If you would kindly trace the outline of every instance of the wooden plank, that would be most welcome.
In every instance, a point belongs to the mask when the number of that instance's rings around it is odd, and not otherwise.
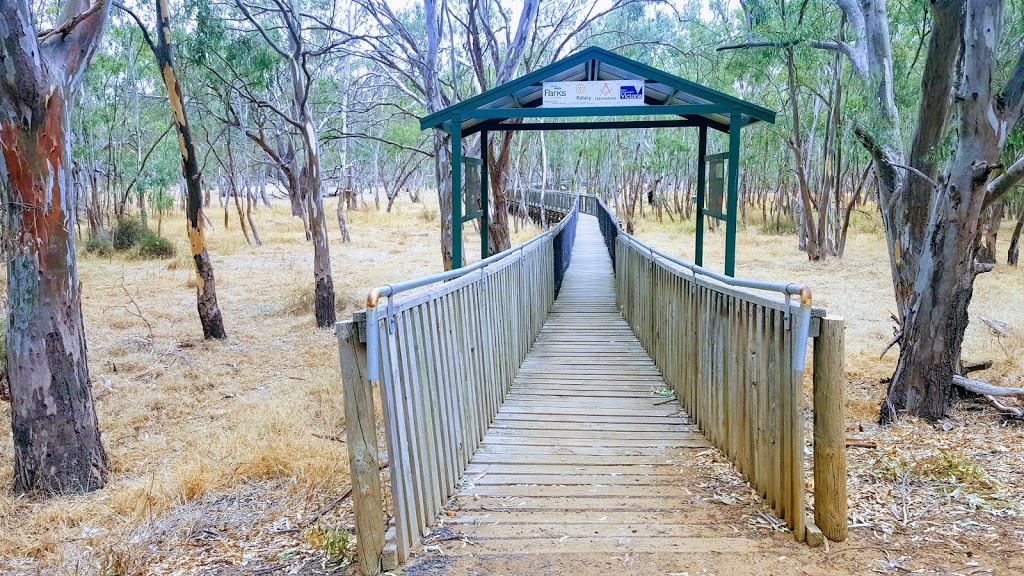
[[[351,320],[337,323],[336,330],[339,346],[346,428],[346,433],[360,570],[364,576],[374,576],[381,573],[381,556],[385,542],[384,513],[382,495],[372,385],[367,376],[365,344],[360,343],[357,326]]]
[[[473,546],[469,550],[477,554],[513,554],[525,556],[541,554],[580,554],[577,560],[566,559],[567,564],[586,567],[594,559],[595,551],[600,551],[620,564],[622,555],[634,551],[640,554],[650,554],[653,549],[663,552],[685,553],[691,557],[698,554],[708,554],[715,558],[723,554],[753,554],[756,559],[760,548],[764,547],[767,554],[768,543],[756,543],[741,537],[684,538],[675,536],[653,538],[620,538],[616,537],[596,538],[535,538],[524,542],[513,539],[500,539],[487,542],[486,546]],[[451,553],[458,553],[462,548],[462,542],[450,542],[443,545],[451,548]]]
[[[507,443],[483,444],[477,454],[518,454],[541,455],[568,455],[572,454],[598,456],[671,456],[681,458],[690,449],[679,445],[663,446],[637,446],[631,447],[599,445],[596,443],[582,446],[550,445],[526,445]],[[709,446],[700,434],[694,434],[694,442],[700,442],[703,447]]]
[[[813,460],[814,482],[814,523],[824,536],[836,543],[847,539],[847,460],[845,442],[844,406],[845,402],[845,327],[843,317],[828,316],[822,319],[819,336],[814,340],[813,358],[814,448]]]
[[[555,510],[595,510],[637,512],[684,511],[690,514],[689,520],[702,511],[708,513],[707,507],[700,501],[694,502],[692,496],[686,496],[684,491],[681,496],[611,496],[588,497],[573,496],[565,497],[499,496],[461,495],[449,501],[448,509],[458,512],[486,512],[495,509],[502,511],[528,511],[549,512]]]

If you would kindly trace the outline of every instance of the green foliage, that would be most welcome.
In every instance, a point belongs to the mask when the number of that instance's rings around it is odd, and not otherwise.
[[[353,563],[356,559],[353,536],[343,527],[333,526],[325,526],[319,524],[310,528],[306,532],[307,543],[321,550],[326,561],[346,565]]]
[[[118,219],[112,235],[112,245],[114,249],[122,251],[131,249],[139,244],[146,230],[141,220],[137,218],[129,216],[125,216]]]
[[[100,256],[108,256],[114,252],[114,248],[112,240],[109,236],[100,236],[98,237],[88,239],[85,243],[85,251],[88,253]]]
[[[175,257],[177,251],[176,246],[170,240],[146,228],[138,217],[126,216],[118,220],[111,236],[103,236],[87,240],[85,244],[85,252],[102,256],[106,256],[116,252],[132,252],[139,257],[149,259],[162,259]]]
[[[783,218],[777,222],[773,221],[769,221],[762,224],[760,228],[761,233],[772,235],[795,235],[799,231],[796,223],[788,218]]]
[[[176,247],[170,240],[154,232],[146,230],[142,235],[138,243],[139,251],[139,255],[144,258],[162,259],[167,258],[173,258],[176,254]]]

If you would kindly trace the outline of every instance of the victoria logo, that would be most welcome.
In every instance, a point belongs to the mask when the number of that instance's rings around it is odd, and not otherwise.
[[[567,92],[565,88],[556,84],[544,85],[543,93],[544,97],[563,97],[567,96]]]
[[[620,88],[620,99],[626,100],[639,99],[643,98],[643,86],[623,85]]]

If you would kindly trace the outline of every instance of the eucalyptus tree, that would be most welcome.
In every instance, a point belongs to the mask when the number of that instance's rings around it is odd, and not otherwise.
[[[979,261],[985,211],[1011,191],[1024,177],[1024,158],[1001,158],[1008,136],[1016,130],[1024,102],[1024,52],[1015,37],[1004,29],[1006,2],[998,0],[934,0],[929,7],[930,25],[916,106],[903,106],[916,117],[906,141],[900,111],[899,84],[912,70],[905,51],[894,51],[887,3],[883,0],[834,0],[833,7],[843,17],[827,38],[752,39],[743,43],[751,47],[785,47],[800,43],[842,54],[868,95],[853,132],[873,159],[879,190],[879,203],[887,239],[895,295],[899,316],[899,359],[879,417],[887,423],[903,412],[931,419],[944,417],[955,394],[954,381],[962,387],[980,389],[961,375],[961,347],[969,319],[968,310],[977,276],[993,267]]]
[[[321,141],[319,135],[320,125],[315,117],[312,100],[317,76],[314,72],[318,63],[350,41],[351,37],[334,26],[336,7],[327,7],[319,17],[315,10],[304,11],[297,0],[266,2],[235,0],[235,5],[250,28],[247,33],[257,35],[279,60],[283,73],[282,87],[287,87],[286,105],[280,105],[248,88],[247,79],[237,74],[228,79],[231,90],[265,118],[271,114],[284,128],[277,133],[288,131],[285,138],[277,138],[283,145],[272,142],[262,126],[255,130],[241,126],[242,117],[233,110],[230,116],[232,124],[245,128],[245,132],[272,160],[282,173],[295,207],[301,210],[314,250],[314,312],[317,327],[332,327],[336,319],[334,286],[330,263],[330,254],[322,191]]]
[[[224,339],[226,334],[217,298],[213,267],[207,250],[202,209],[203,204],[202,177],[181,86],[179,82],[175,62],[168,0],[155,0],[154,5],[157,34],[158,39],[154,42],[146,26],[138,16],[122,4],[117,5],[132,17],[140,29],[144,39],[154,55],[159,73],[167,92],[169,106],[174,127],[177,132],[181,163],[181,170],[185,186],[187,232],[196,273],[196,285],[197,309],[204,338]]]
[[[14,453],[14,487],[16,491],[84,492],[102,488],[108,479],[107,458],[102,442],[91,390],[75,249],[76,193],[71,172],[70,111],[87,68],[100,43],[111,9],[109,1],[68,0],[63,6],[54,29],[37,30],[27,0],[0,3],[0,60],[5,64],[0,72],[0,145],[4,159],[2,173],[4,179],[9,313],[6,343]]]

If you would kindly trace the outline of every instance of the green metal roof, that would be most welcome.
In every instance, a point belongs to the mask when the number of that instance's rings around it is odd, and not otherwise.
[[[741,123],[745,125],[759,121],[774,123],[775,112],[598,47],[588,47],[526,75],[422,118],[420,122],[421,129],[438,128],[450,132],[452,120],[459,119],[463,136],[487,129],[500,129],[504,120],[515,118],[554,117],[587,117],[604,116],[629,117],[672,116],[683,119],[691,125],[703,125],[728,132],[733,113],[738,114]],[[592,108],[567,108],[541,107],[543,82],[568,82],[590,80],[645,80],[645,101],[643,106]],[[563,124],[564,128],[607,127],[604,123],[597,122],[590,124],[581,123]],[[651,122],[638,121],[630,125],[642,127]]]

